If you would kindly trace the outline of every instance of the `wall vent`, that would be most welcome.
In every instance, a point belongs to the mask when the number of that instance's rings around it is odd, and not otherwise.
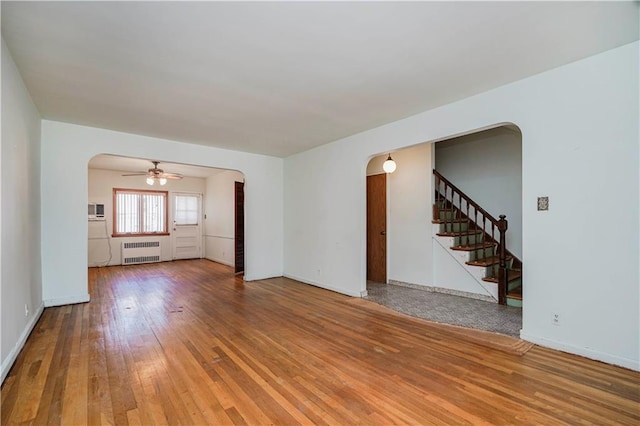
[[[128,257],[124,258],[124,260],[123,264],[137,264],[142,263],[159,262],[160,260],[160,256],[155,255],[157,256],[148,256]]]
[[[160,247],[160,241],[146,241],[144,242],[124,242],[123,244],[123,248],[126,249],[140,248],[155,247]]]
[[[161,246],[160,241],[144,241],[140,242],[122,242],[122,264],[125,265],[156,262],[161,262]]]

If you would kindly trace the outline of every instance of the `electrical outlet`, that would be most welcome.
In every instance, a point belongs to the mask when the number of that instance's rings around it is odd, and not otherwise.
[[[560,318],[559,314],[555,313],[553,313],[552,320],[552,324],[558,326],[560,325]]]
[[[29,309],[28,304],[25,304],[25,317],[28,317],[29,313]]]

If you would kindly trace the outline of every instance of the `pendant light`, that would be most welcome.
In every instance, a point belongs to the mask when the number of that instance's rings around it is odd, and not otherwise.
[[[387,159],[383,164],[383,170],[387,173],[393,173],[396,169],[397,166],[394,160],[392,159],[390,154],[389,154]]]

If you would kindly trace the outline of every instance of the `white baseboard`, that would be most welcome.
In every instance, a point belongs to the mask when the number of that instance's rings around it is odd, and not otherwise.
[[[359,297],[357,298],[363,297],[362,292],[358,291],[359,292],[349,292],[330,286],[313,281],[307,280],[303,278],[288,274],[283,274],[284,277],[298,281],[302,283],[314,286],[336,292],[342,294],[354,297]],[[366,290],[364,291],[365,295],[366,295]]]
[[[90,301],[90,296],[88,293],[86,294],[74,296],[69,296],[61,298],[51,299],[44,299],[44,306],[47,307],[59,306],[73,304],[81,303],[85,303]]]
[[[610,364],[619,366],[640,372],[640,361],[622,357],[587,348],[578,347],[551,339],[533,335],[521,330],[520,334],[520,338],[538,345],[565,352],[585,357],[591,359],[604,362]]]
[[[211,257],[205,256],[205,259],[231,267],[235,267],[235,264],[222,259]]]
[[[44,310],[44,304],[41,304],[38,308],[35,313],[29,321],[23,332],[20,336],[14,347],[2,363],[0,373],[0,383],[3,383],[18,355],[24,346],[30,334],[37,323]]]
[[[270,271],[265,271],[260,274],[254,274],[246,270],[243,273],[243,277],[244,281],[252,281],[263,280],[273,278],[279,278],[284,276],[281,270],[274,271],[268,272]]]
[[[416,284],[410,283],[394,280],[389,279],[388,284],[425,291],[452,295],[474,299],[493,303],[497,303],[496,299],[489,295],[485,295],[477,293],[468,292],[460,290],[453,289],[434,286]]]

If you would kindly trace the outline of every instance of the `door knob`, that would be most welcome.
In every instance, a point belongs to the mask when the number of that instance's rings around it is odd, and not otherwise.
[[[380,235],[386,236],[386,231],[382,231],[381,230]]]

